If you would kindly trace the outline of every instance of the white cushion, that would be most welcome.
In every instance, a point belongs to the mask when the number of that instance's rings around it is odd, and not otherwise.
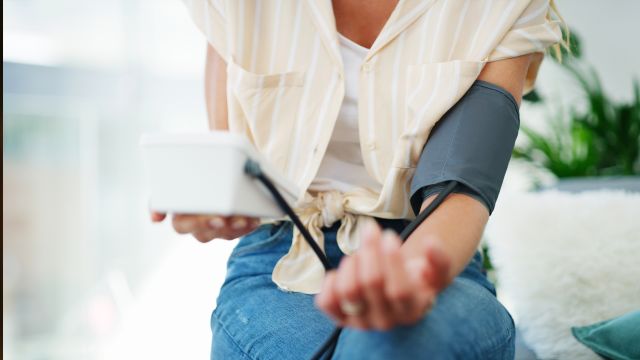
[[[576,341],[571,335],[570,326],[582,326],[611,318],[640,308],[640,194],[604,190],[574,194],[555,191],[503,194],[488,226],[486,235],[496,272],[499,296],[514,316],[525,341],[541,358],[578,359],[600,359],[593,352]]]

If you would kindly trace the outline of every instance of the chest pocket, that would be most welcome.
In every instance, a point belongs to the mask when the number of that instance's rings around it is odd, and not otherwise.
[[[229,60],[227,71],[227,79],[228,93],[232,94],[237,102],[240,112],[230,112],[229,121],[247,128],[256,148],[271,161],[273,165],[280,169],[284,169],[291,140],[291,131],[300,111],[299,106],[305,80],[305,72],[301,71],[267,74],[257,74],[248,71]]]
[[[421,64],[409,66],[407,70],[406,105],[407,124],[401,137],[404,141],[407,157],[401,160],[399,167],[415,167],[430,130],[441,117],[462,97],[479,75],[484,63],[480,61],[467,61],[455,60],[453,61]]]

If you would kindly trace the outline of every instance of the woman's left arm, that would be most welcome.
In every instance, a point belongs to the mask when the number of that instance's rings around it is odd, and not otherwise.
[[[381,232],[377,224],[370,224],[363,235],[361,248],[354,254],[343,259],[338,269],[327,274],[322,291],[316,298],[316,305],[342,325],[364,329],[372,328],[382,330],[398,325],[413,323],[420,319],[432,304],[435,298],[466,266],[477,249],[483,231],[489,217],[487,206],[475,197],[462,193],[452,193],[437,209],[403,244],[396,233]],[[478,79],[498,86],[509,92],[519,105],[521,99],[526,75],[532,60],[543,54],[529,54],[523,56],[491,62],[485,66]],[[435,195],[424,199],[421,211],[434,199]],[[344,309],[359,310],[345,313]]]
[[[445,273],[440,273],[440,282],[447,284],[455,278],[465,267],[477,249],[485,226],[489,217],[488,209],[475,198],[464,194],[451,194],[447,200],[410,236],[402,247],[402,251],[408,256],[423,253],[428,247],[436,247],[442,250],[443,254],[449,261],[449,270]],[[535,57],[542,56],[541,52],[513,58],[487,63],[478,79],[500,86],[511,94],[519,105],[521,101],[525,79],[529,66]],[[421,211],[434,199],[435,195],[424,200]]]

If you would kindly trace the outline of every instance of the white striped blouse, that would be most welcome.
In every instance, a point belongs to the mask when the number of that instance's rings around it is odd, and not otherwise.
[[[295,209],[320,246],[325,247],[321,227],[342,220],[336,238],[343,253],[350,254],[358,248],[361,217],[413,218],[408,193],[415,167],[431,128],[466,92],[487,62],[543,51],[560,40],[561,34],[558,21],[549,20],[549,0],[400,0],[363,62],[359,77],[359,134],[365,169],[381,186],[378,192],[358,188],[346,193],[331,191],[312,196],[307,190],[317,171],[330,138],[344,95],[344,76],[331,0],[184,0],[195,23],[215,49],[227,62],[227,87],[229,131],[244,134],[271,163],[298,186],[300,191]],[[272,276],[275,283],[284,290],[307,293],[319,293],[324,273],[322,264],[295,229],[291,249],[277,263]],[[538,66],[531,66],[524,91],[532,88]]]

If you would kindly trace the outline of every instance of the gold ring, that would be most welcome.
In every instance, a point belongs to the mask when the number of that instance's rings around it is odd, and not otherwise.
[[[344,300],[340,302],[340,307],[343,313],[349,316],[357,316],[361,314],[363,312],[364,308],[364,304],[361,302],[353,302],[345,300]]]

